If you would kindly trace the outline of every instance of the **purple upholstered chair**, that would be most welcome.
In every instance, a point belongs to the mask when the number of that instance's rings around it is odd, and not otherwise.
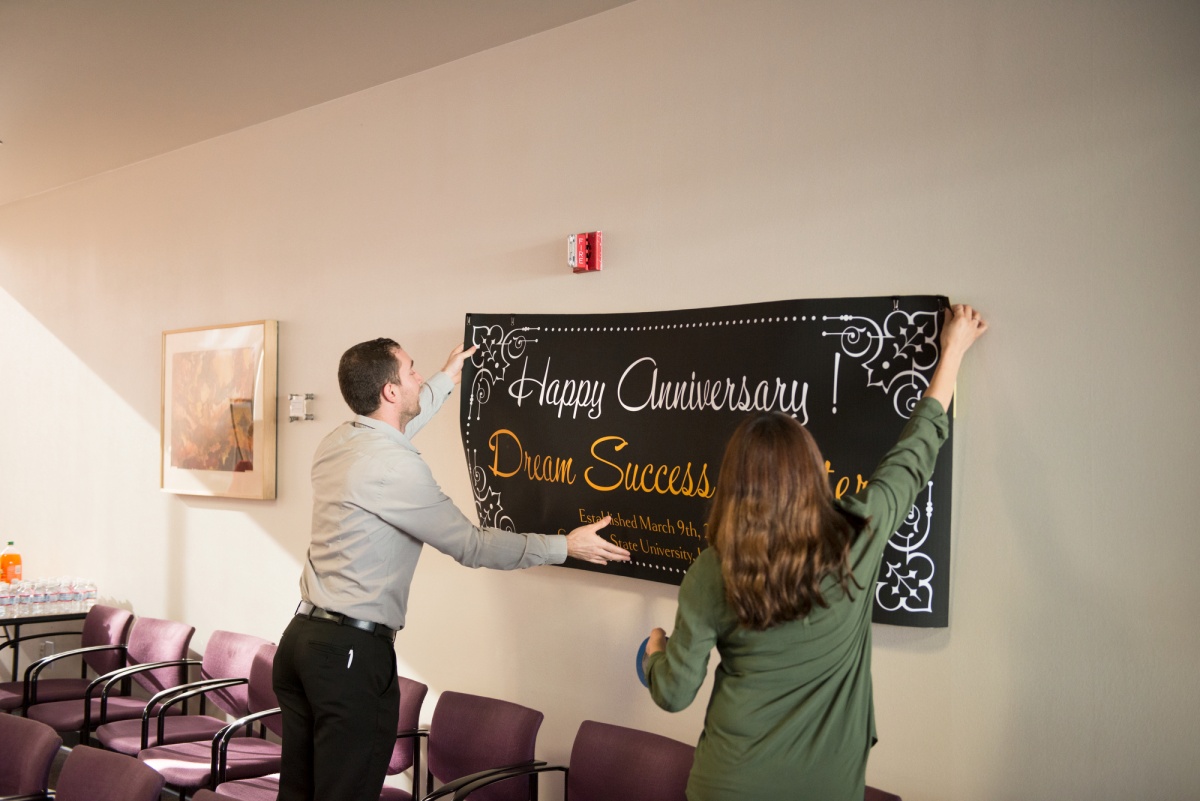
[[[482,793],[495,783],[512,777],[559,770],[565,774],[566,794],[572,801],[606,801],[617,798],[627,801],[685,801],[686,786],[694,756],[694,746],[644,731],[592,721],[583,721],[574,740],[569,766],[550,765],[530,766],[481,778],[462,788],[456,797],[482,798]]]
[[[865,796],[864,801],[902,801],[901,797],[897,795],[869,786],[865,788]]]
[[[67,758],[57,781],[54,797],[59,801],[158,801],[164,784],[162,776],[129,756],[81,745],[73,748]]]
[[[482,773],[544,763],[533,762],[537,735],[544,717],[541,712],[506,701],[454,692],[444,692],[438,701],[427,737],[428,774],[425,798],[439,797],[480,777]],[[510,777],[481,789],[476,796],[477,801],[525,801],[530,798],[536,777]],[[443,786],[433,791],[434,779]],[[397,795],[396,799],[406,799],[407,795]]]
[[[62,743],[61,737],[47,725],[9,714],[0,715],[0,793],[2,797],[42,793],[46,791],[51,767]]]
[[[412,767],[414,787],[418,786],[419,775],[421,771],[419,741],[420,712],[429,688],[425,684],[400,676],[398,680],[400,687],[401,698],[397,729],[397,738],[387,772],[388,775],[397,775]],[[391,794],[395,788],[385,787],[381,796],[381,801],[395,801],[396,797]]]
[[[220,797],[236,799],[240,801],[275,801],[279,789],[277,773],[273,775],[222,783],[216,789]],[[428,687],[424,684],[399,676],[400,704],[397,734],[417,734],[420,712]],[[419,748],[415,748],[418,739],[412,736],[402,737],[398,736],[387,771],[388,775],[396,775],[412,767],[414,775],[414,785],[418,782],[420,773]],[[412,798],[411,794],[397,788],[384,787],[379,801],[399,801]]]
[[[27,711],[27,717],[48,724],[59,732],[78,730],[81,744],[87,744],[92,729],[107,722],[141,717],[146,704],[146,699],[128,695],[129,678],[133,680],[149,695],[185,682],[189,665],[201,664],[186,658],[194,627],[174,621],[143,617],[135,620],[130,630],[127,643],[116,648],[124,652],[126,666],[115,669],[92,681],[84,699],[41,703],[31,704]]]
[[[140,719],[121,720],[101,725],[95,732],[97,741],[107,749],[134,756],[150,746],[203,740],[208,741],[227,724],[228,720],[205,714],[205,699],[210,698],[221,711],[237,719],[248,714],[248,679],[255,655],[268,641],[254,636],[219,630],[214,632],[205,649],[198,681],[158,693],[145,708]],[[199,714],[166,714],[177,711],[176,706],[198,696],[201,705]]]
[[[18,708],[25,710],[33,703],[83,699],[90,681],[88,674],[89,668],[98,676],[123,665],[123,656],[119,646],[124,644],[133,616],[128,610],[97,604],[90,609],[84,621],[82,631],[56,631],[27,635],[0,644],[0,649],[7,647],[18,647],[20,641],[66,635],[80,636],[80,648],[62,651],[29,664],[24,673],[24,680],[0,683],[0,710],[10,712]],[[65,659],[80,659],[80,678],[41,678],[39,674],[50,665]]]
[[[163,774],[167,784],[186,793],[201,788],[212,788],[223,781],[255,777],[278,772],[280,768],[280,745],[264,738],[237,736],[248,725],[260,721],[277,736],[282,736],[282,727],[277,700],[272,687],[272,666],[277,647],[271,643],[258,648],[251,667],[248,688],[248,714],[228,724],[209,740],[156,746],[139,752],[138,759]],[[223,776],[215,770],[219,756],[225,772]]]

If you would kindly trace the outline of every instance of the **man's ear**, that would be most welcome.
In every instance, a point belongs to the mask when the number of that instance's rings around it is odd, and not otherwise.
[[[381,402],[388,404],[395,404],[398,400],[398,390],[395,384],[388,382],[383,387],[380,392]]]

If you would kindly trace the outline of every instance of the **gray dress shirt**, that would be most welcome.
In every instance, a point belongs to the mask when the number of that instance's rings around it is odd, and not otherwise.
[[[421,413],[406,425],[405,434],[382,421],[360,416],[339,426],[319,444],[312,466],[313,512],[311,543],[300,581],[302,599],[326,610],[400,629],[405,622],[409,588],[423,544],[428,544],[466,566],[511,569],[565,562],[566,538],[560,535],[524,534],[473,525],[442,491],[410,439],[433,416],[454,388],[453,379],[439,371],[420,388]]]

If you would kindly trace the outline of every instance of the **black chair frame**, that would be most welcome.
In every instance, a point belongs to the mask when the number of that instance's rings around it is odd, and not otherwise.
[[[421,749],[420,738],[428,738],[428,730],[421,728],[397,732],[396,739],[414,739],[413,748],[413,762],[412,766],[413,776],[413,788],[412,797],[416,801],[421,798],[420,794],[421,758]],[[431,786],[432,777],[427,775],[427,787]]]
[[[95,728],[107,722],[107,704],[112,686],[118,682],[122,682],[122,689],[115,694],[122,697],[131,695],[130,679],[136,674],[167,667],[180,666],[197,666],[202,664],[199,660],[182,659],[140,664],[119,668],[93,680],[88,687],[84,700],[84,722],[79,732],[80,744],[90,745],[90,732]],[[93,726],[91,720],[91,703],[98,687],[100,690],[100,719]]]
[[[215,690],[249,683],[247,678],[225,678],[223,679],[210,679],[193,682],[162,690],[150,698],[142,714],[141,743],[141,751],[149,747],[149,721],[152,714],[156,715],[157,723],[156,734],[157,744],[162,744],[165,734],[165,722],[168,715],[167,710],[176,704],[183,703],[183,713],[186,714],[188,701],[197,695],[200,699],[199,714],[204,715],[207,709],[206,701],[207,693]]]
[[[499,774],[508,774],[501,778],[508,778],[519,775],[529,768],[545,766],[547,762],[536,760],[506,766],[488,769],[457,778],[422,797],[419,793],[418,781],[420,748],[418,742],[414,747],[414,777],[413,798],[423,801],[434,801],[451,793],[456,793],[463,787]],[[425,729],[397,733],[397,738],[428,738],[430,732]],[[434,779],[432,770],[426,769],[426,791],[432,790]],[[537,782],[534,778],[530,784],[530,801],[537,801]]]
[[[242,717],[228,724],[213,737],[212,744],[212,757],[210,773],[210,789],[215,790],[217,786],[227,780],[227,755],[229,742],[235,735],[238,729],[250,726],[266,718],[281,714],[281,708],[277,707],[271,709],[261,710]],[[267,728],[263,725],[260,730],[260,739],[266,739]]]
[[[563,765],[550,765],[543,762],[536,762],[532,764],[499,769],[474,775],[473,781],[457,787],[452,801],[460,801],[467,798],[471,793],[491,784],[523,775],[529,775],[531,783],[531,801],[537,801],[537,786],[536,775],[546,772],[562,772],[564,781],[563,797],[564,801],[568,801],[567,779],[569,774],[569,766]]]
[[[82,658],[85,653],[113,650],[124,650],[124,644],[109,644],[105,645],[90,646],[73,649],[44,657],[33,662],[26,668],[23,679],[22,715],[27,714],[28,707],[37,703],[36,692],[36,685],[42,671],[51,664],[62,659],[80,655],[82,665],[80,678],[86,678],[88,665]],[[122,663],[126,660],[123,652]],[[24,637],[19,639],[29,639]]]

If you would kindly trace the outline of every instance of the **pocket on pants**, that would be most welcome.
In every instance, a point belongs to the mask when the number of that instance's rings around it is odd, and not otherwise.
[[[310,639],[305,645],[312,658],[312,664],[327,668],[338,667],[350,668],[352,662],[352,649],[345,646],[330,642]]]

